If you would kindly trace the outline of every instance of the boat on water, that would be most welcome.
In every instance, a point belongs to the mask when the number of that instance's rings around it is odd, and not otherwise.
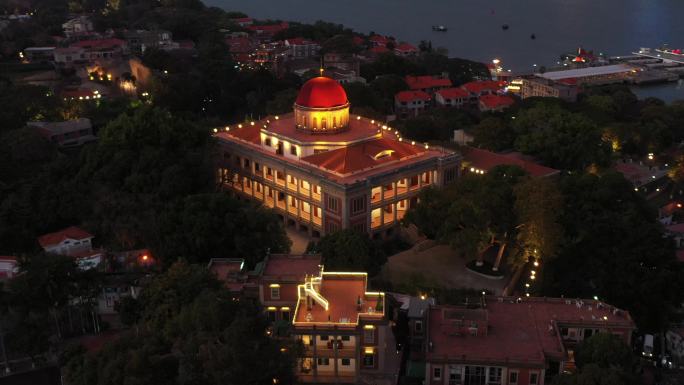
[[[449,29],[443,25],[433,25],[432,28],[433,31],[444,32],[445,32]]]

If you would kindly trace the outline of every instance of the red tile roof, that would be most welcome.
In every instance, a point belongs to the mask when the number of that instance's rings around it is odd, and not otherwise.
[[[385,138],[380,138],[372,140],[366,141],[338,149],[308,156],[301,160],[329,170],[339,174],[347,174],[373,167],[386,163],[403,159],[412,156],[420,154],[424,152],[421,147],[407,143]]]
[[[460,87],[471,93],[478,95],[485,91],[497,92],[503,88],[503,84],[497,81],[475,81],[471,82],[467,82]]]
[[[352,40],[355,45],[363,45],[365,41],[363,38],[357,35],[353,36]]]
[[[453,82],[448,78],[436,77],[427,75],[429,76],[406,76],[405,80],[410,89],[415,90],[419,90],[433,88],[442,88],[451,87]]]
[[[67,239],[81,240],[83,239],[92,238],[95,236],[80,228],[75,226],[72,226],[56,232],[43,235],[38,238],[39,244],[43,247],[47,247],[58,244]]]
[[[71,47],[79,47],[87,49],[103,49],[108,48],[121,47],[125,45],[125,41],[119,39],[113,38],[108,39],[88,40],[77,41],[69,46]]]
[[[322,260],[320,255],[295,255],[273,254],[268,256],[264,267],[263,276],[289,276],[302,277],[297,280],[303,282],[303,277],[318,275],[320,271],[320,267]]]
[[[487,109],[491,110],[508,107],[514,104],[515,100],[509,96],[501,95],[484,95],[479,98],[479,103]]]
[[[371,48],[370,47],[369,51],[376,54],[380,54],[385,53],[390,51],[387,47],[383,46],[376,46]]]
[[[402,102],[410,102],[415,100],[419,100],[428,101],[431,99],[430,95],[423,91],[417,90],[419,91],[401,91],[395,95],[395,100]]]
[[[386,45],[389,41],[390,43],[391,39],[385,36],[379,35],[375,34],[377,35],[370,36],[369,41],[375,44],[382,45]]]
[[[395,48],[396,51],[405,52],[417,52],[418,50],[416,47],[408,43],[399,43]]]
[[[248,29],[254,32],[263,33],[274,34],[280,32],[289,28],[289,23],[285,22],[281,22],[280,24],[260,25],[250,25],[246,27]]]
[[[443,98],[448,99],[457,99],[466,98],[470,95],[469,94],[468,92],[460,88],[457,88],[453,87],[455,88],[450,88],[439,90],[435,93],[441,95]]]
[[[302,37],[299,37],[295,38],[290,38],[286,40],[286,44],[291,45],[308,45],[315,44],[313,41],[306,39]]]
[[[465,167],[472,167],[479,170],[489,171],[496,166],[505,165],[514,165],[521,168],[534,177],[543,177],[558,174],[559,170],[551,168],[526,160],[509,155],[496,153],[481,149],[470,147],[464,147],[462,151]]]
[[[588,327],[607,327],[629,333],[634,329],[634,324],[628,312],[617,309],[597,301],[585,300],[578,305],[575,300],[544,298],[523,298],[519,304],[514,298],[505,298],[487,297],[487,308],[477,313],[470,309],[443,306],[430,309],[429,316],[429,337],[432,347],[427,354],[427,361],[448,358],[465,362],[516,363],[543,367],[547,357],[561,359],[565,357],[565,350],[559,334],[558,324],[577,324]],[[469,334],[468,328],[476,325],[478,329],[478,335],[474,336]],[[462,328],[455,325],[457,321],[462,321]],[[473,314],[478,316],[473,319],[468,318]],[[483,318],[481,312],[487,312]]]

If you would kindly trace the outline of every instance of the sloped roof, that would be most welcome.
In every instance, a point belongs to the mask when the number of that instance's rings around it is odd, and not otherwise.
[[[417,155],[423,152],[420,147],[403,142],[392,140],[385,138],[379,138],[351,145],[347,147],[308,156],[301,160],[340,174],[349,174],[361,170],[377,166],[388,162],[402,159],[410,156]]]
[[[435,93],[438,94],[444,98],[447,99],[454,99],[465,98],[469,96],[469,93],[464,90],[460,88],[454,88],[449,88],[440,90]]]
[[[89,238],[93,238],[95,236],[77,226],[71,226],[56,232],[46,234],[39,237],[38,240],[39,244],[43,247],[47,247],[58,244],[67,239],[71,239],[80,240]]]
[[[416,91],[410,90],[412,91],[401,91],[395,95],[395,99],[401,102],[408,102],[416,100],[423,100],[427,101],[431,99],[430,95],[423,91],[418,90]]]
[[[406,76],[405,80],[410,89],[414,90],[439,87],[451,87],[453,82],[448,78],[437,77],[428,75],[424,76],[412,76],[408,75],[410,76]]]
[[[502,84],[497,81],[472,81],[474,82],[469,82],[462,85],[461,87],[471,93],[478,94],[482,92],[487,90],[492,91],[497,91],[502,88]]]
[[[533,162],[508,155],[495,153],[487,150],[470,147],[464,147],[462,151],[464,162],[477,169],[488,171],[497,166],[504,165],[514,165],[520,167],[534,177],[541,177],[555,175],[561,171],[544,166]]]
[[[484,95],[479,98],[480,103],[488,109],[496,109],[502,107],[507,107],[512,105],[515,103],[514,99],[508,96],[502,95]]]

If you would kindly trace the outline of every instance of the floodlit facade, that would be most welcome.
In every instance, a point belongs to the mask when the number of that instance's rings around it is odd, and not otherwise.
[[[214,130],[223,149],[217,172],[219,183],[243,196],[260,201],[266,206],[276,209],[286,224],[317,237],[348,227],[368,233],[377,238],[391,235],[409,208],[416,204],[418,192],[427,187],[440,186],[452,182],[458,177],[461,156],[451,151],[405,140],[392,128],[381,122],[351,114],[347,94],[337,81],[321,76],[310,80],[303,86],[294,105],[294,112],[280,116],[270,116],[262,120]]]

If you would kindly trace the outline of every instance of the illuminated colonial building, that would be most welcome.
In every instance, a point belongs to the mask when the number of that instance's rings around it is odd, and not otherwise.
[[[292,322],[292,335],[303,344],[303,355],[298,360],[296,375],[301,382],[311,382],[360,383],[361,378],[372,379],[378,383],[384,383],[382,379],[390,379],[396,382],[397,362],[394,339],[386,315],[385,293],[379,292],[367,292],[367,273],[325,272],[321,270],[320,274],[309,277],[298,288],[298,299]]]
[[[268,207],[275,208],[286,223],[317,237],[344,228],[353,228],[378,237],[390,235],[409,208],[416,204],[419,191],[429,186],[441,186],[456,179],[460,168],[460,156],[450,151],[404,140],[391,128],[379,122],[349,113],[350,106],[344,89],[335,81],[326,77],[317,77],[304,84],[295,102],[293,112],[282,116],[271,116],[259,121],[215,130],[222,147],[222,159],[218,171],[219,182],[240,194],[259,201]]]

